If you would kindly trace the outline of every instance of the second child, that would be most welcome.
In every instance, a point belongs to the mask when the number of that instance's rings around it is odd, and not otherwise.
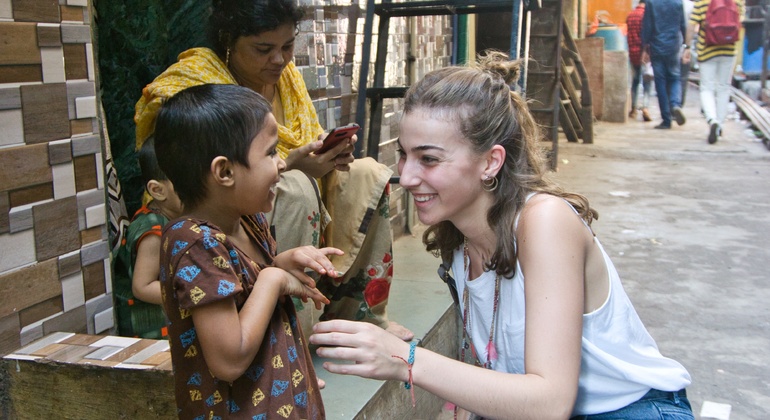
[[[311,270],[324,275],[338,276],[327,255],[341,255],[342,251],[332,248],[300,247],[275,255],[276,246],[263,213],[271,210],[277,183],[286,163],[277,155],[278,127],[268,102],[253,90],[233,85],[199,85],[179,92],[164,104],[158,116],[155,131],[156,150],[161,167],[171,180],[185,208],[185,217],[170,222],[163,231],[161,259],[161,281],[164,308],[169,318],[169,339],[174,369],[175,393],[179,418],[260,418],[321,419],[325,416],[317,377],[290,296],[313,300],[317,307],[328,302],[304,270]]]
[[[152,199],[138,210],[131,221],[121,242],[114,264],[114,273],[113,292],[115,297],[118,334],[123,336],[159,339],[167,337],[167,321],[162,309],[161,290],[159,279],[159,261],[162,229],[168,221],[182,215],[183,207],[171,183],[158,165],[154,149],[154,140],[151,136],[139,151],[138,158],[146,191]]]

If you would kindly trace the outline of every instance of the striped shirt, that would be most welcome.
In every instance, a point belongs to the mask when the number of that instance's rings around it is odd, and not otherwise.
[[[698,26],[698,31],[696,49],[698,61],[702,62],[718,56],[735,56],[736,44],[706,46],[705,41],[705,32],[702,24],[705,20],[708,8],[711,0],[696,0],[689,20],[690,24]],[[740,15],[743,16],[744,12],[744,0],[734,0],[739,10]]]

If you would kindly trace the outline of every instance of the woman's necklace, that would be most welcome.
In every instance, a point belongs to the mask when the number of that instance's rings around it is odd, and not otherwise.
[[[494,295],[492,320],[490,328],[489,339],[486,349],[487,353],[487,361],[482,365],[479,361],[478,354],[473,345],[470,333],[470,316],[469,303],[470,305],[468,282],[470,278],[469,266],[470,260],[468,250],[468,241],[465,237],[463,250],[464,254],[464,267],[466,275],[466,283],[463,292],[463,335],[460,350],[461,361],[466,362],[466,350],[470,350],[473,362],[477,366],[482,366],[487,369],[493,369],[493,363],[497,360],[498,356],[494,341],[495,327],[499,304],[500,280],[500,275],[496,273]],[[454,420],[458,419],[458,408],[455,404],[454,409]],[[478,419],[478,416],[471,414],[471,419]]]
[[[488,369],[493,369],[493,363],[497,360],[498,356],[494,341],[495,328],[499,305],[500,283],[500,276],[498,273],[495,278],[495,286],[493,302],[493,310],[488,343],[486,347],[487,357],[487,361],[482,365],[480,364],[477,352],[473,346],[470,332],[470,312],[469,308],[470,304],[468,285],[464,287],[463,294],[463,336],[460,350],[461,354],[461,360],[466,361],[466,350],[470,350],[477,366],[482,366]],[[466,276],[470,279],[469,266],[470,259],[468,254],[467,237],[464,242],[464,265]]]

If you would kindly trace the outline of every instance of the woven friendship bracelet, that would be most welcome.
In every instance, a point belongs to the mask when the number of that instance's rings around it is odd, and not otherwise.
[[[410,343],[410,348],[409,353],[408,360],[396,355],[392,355],[391,357],[399,359],[403,361],[407,365],[408,371],[408,381],[404,383],[405,389],[410,390],[412,401],[412,406],[415,407],[416,403],[413,384],[413,379],[412,370],[414,362],[415,356],[415,348],[419,343],[418,339]]]

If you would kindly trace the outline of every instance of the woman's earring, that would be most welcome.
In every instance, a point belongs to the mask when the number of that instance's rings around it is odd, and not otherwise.
[[[225,61],[226,67],[229,67],[230,53],[230,48],[228,45],[226,52],[226,59]]]
[[[488,192],[492,192],[496,190],[498,186],[498,179],[495,177],[490,177],[489,175],[485,175],[484,179],[482,182],[482,186],[484,190]]]

